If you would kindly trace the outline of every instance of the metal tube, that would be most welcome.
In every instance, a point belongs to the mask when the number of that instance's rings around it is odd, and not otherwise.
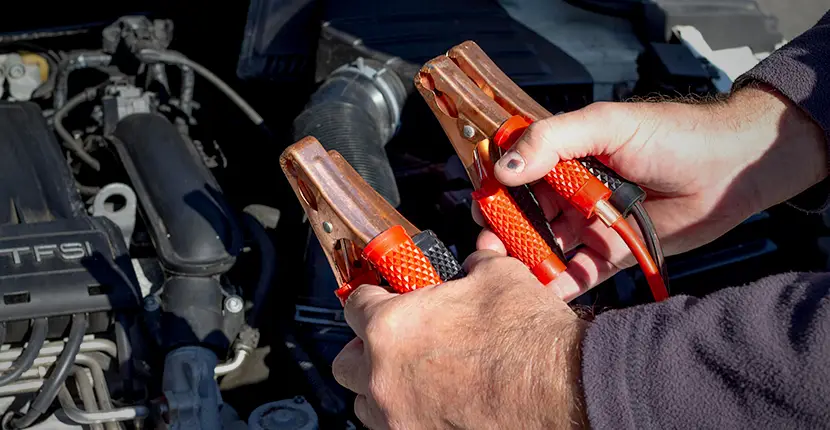
[[[247,350],[239,348],[235,352],[234,357],[230,360],[220,364],[215,367],[215,376],[222,376],[232,372],[238,369],[244,362],[249,354]]]
[[[98,407],[92,386],[85,372],[82,368],[76,366],[73,369],[73,373],[78,391],[82,401],[85,410],[92,412],[98,412]],[[90,426],[94,430],[103,430],[103,425],[95,423]],[[61,396],[65,386],[64,386],[59,396]],[[58,398],[61,400],[62,396]]]
[[[80,352],[84,353],[95,352],[103,352],[113,358],[117,358],[117,348],[114,342],[106,339],[90,339],[84,341],[81,345]],[[62,351],[65,344],[63,341],[47,342],[40,350],[37,357],[58,356]],[[0,362],[12,361],[18,357],[22,352],[23,348],[14,348],[0,352]]]
[[[95,359],[88,355],[80,353],[76,355],[76,363],[89,369],[92,377],[92,380],[95,393],[98,399],[99,407],[105,411],[113,408],[108,387],[106,383],[105,375],[101,366]]]
[[[83,411],[76,406],[68,390],[64,385],[59,392],[59,400],[66,416],[73,421],[82,424],[89,424],[112,423],[123,421],[128,421],[138,419],[142,419],[149,416],[149,409],[144,406],[133,406],[98,412]]]
[[[27,393],[33,393],[38,391],[44,383],[43,379],[39,379],[37,380],[27,380],[19,381],[0,387],[0,397],[12,396]]]
[[[93,358],[85,354],[78,354],[76,357],[76,363],[88,368],[91,376],[93,389],[98,401],[98,405],[101,411],[111,411],[113,406],[103,370],[99,363]],[[114,422],[107,422],[106,425],[107,430],[119,430],[118,425]],[[86,374],[81,375],[85,378]]]

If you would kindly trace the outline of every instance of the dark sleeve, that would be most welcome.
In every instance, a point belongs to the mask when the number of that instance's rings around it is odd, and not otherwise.
[[[753,82],[763,82],[773,87],[796,104],[824,129],[828,144],[830,144],[830,11],[817,23],[817,25],[775,52],[754,68],[736,80],[734,88],[739,89]],[[793,205],[803,210],[814,212],[824,211],[830,204],[830,178],[790,201]]]
[[[701,299],[679,296],[661,303],[604,313],[589,328],[583,343],[583,383],[589,420],[594,429],[744,428],[830,428],[830,274],[790,274],[768,278],[744,287],[726,289]]]

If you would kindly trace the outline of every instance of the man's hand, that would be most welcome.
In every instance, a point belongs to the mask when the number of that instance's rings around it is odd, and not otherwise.
[[[666,253],[670,255],[693,249],[714,240],[753,214],[792,197],[823,179],[827,174],[826,145],[822,131],[806,114],[785,98],[767,89],[747,88],[736,93],[726,102],[705,104],[657,103],[599,103],[578,111],[557,116],[534,123],[516,144],[496,165],[495,174],[506,186],[517,186],[539,180],[562,159],[573,159],[592,155],[629,180],[647,188],[649,197],[645,205],[655,223]],[[534,188],[565,252],[584,244],[568,264],[568,269],[553,285],[564,299],[569,300],[636,262],[622,240],[596,219],[588,220],[555,194],[544,182]],[[485,230],[479,238],[478,247],[504,253],[504,247],[491,231]]]
[[[584,427],[585,420],[580,383],[580,343],[586,326],[551,289],[543,287],[520,262],[489,251],[479,251],[468,258],[464,265],[469,275],[463,279],[401,295],[393,294],[378,286],[360,286],[345,303],[345,317],[358,337],[348,344],[333,362],[333,372],[338,382],[356,393],[355,413],[366,426],[373,429],[426,429],[551,428]]]

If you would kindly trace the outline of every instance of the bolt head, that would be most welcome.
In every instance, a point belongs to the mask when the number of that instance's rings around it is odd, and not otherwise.
[[[143,299],[143,306],[146,312],[153,312],[159,309],[160,304],[157,298],[153,295],[149,295]]]
[[[475,130],[472,126],[468,125],[464,125],[462,129],[463,136],[468,139],[469,139],[473,138],[475,134]]]
[[[230,296],[225,301],[225,308],[228,312],[233,313],[238,313],[242,311],[244,307],[244,302],[240,297],[236,296]]]
[[[331,222],[325,221],[322,225],[324,230],[327,233],[331,233],[333,230],[333,226]]]
[[[8,70],[8,77],[12,79],[17,79],[22,78],[25,74],[25,66],[21,64],[13,64]]]

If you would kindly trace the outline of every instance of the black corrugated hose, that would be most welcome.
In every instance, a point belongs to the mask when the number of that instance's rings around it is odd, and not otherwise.
[[[338,151],[354,168],[360,176],[393,206],[400,205],[400,195],[384,146],[396,131],[406,92],[400,77],[392,70],[370,60],[359,60],[345,65],[333,72],[313,95],[305,110],[295,118],[293,125],[293,139],[297,141],[308,136],[316,137],[325,149]]]
[[[343,156],[369,185],[395,207],[400,203],[400,197],[394,175],[385,151],[379,130],[375,122],[365,110],[358,106],[349,103],[337,101],[328,101],[321,104],[310,106],[294,120],[294,141],[299,140],[307,136],[312,136],[318,139],[327,150],[336,150]]]

